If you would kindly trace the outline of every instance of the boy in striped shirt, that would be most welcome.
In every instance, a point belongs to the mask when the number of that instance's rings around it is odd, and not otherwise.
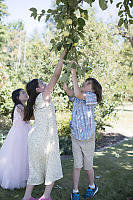
[[[94,178],[93,161],[95,146],[95,128],[94,113],[94,109],[99,102],[101,101],[102,97],[102,88],[98,81],[96,79],[92,78],[88,78],[83,84],[81,88],[78,85],[76,73],[76,70],[71,67],[71,70],[73,84],[74,90],[68,88],[66,84],[65,83],[63,87],[65,91],[69,97],[69,99],[73,101],[73,108],[71,120],[70,125],[71,130],[72,148],[74,160],[73,179],[73,191],[71,195],[71,200],[79,200],[79,192],[78,187],[80,175],[80,171],[83,166],[85,171],[86,170],[89,180],[89,185],[85,195],[84,194],[85,199],[91,197],[93,197],[98,190],[98,188],[94,183]],[[73,61],[72,61],[71,66],[75,62]]]

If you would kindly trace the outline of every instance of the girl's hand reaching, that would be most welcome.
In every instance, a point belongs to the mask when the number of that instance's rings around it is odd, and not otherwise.
[[[66,91],[68,87],[67,86],[65,82],[63,85],[63,89]]]
[[[64,50],[61,56],[59,57],[62,59],[64,59],[64,55],[65,56],[67,52],[67,48],[64,48]]]
[[[75,69],[71,67],[70,69],[72,74],[76,74],[76,69]]]

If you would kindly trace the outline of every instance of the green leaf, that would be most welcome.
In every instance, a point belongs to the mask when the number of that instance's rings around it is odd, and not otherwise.
[[[69,38],[67,39],[67,43],[69,43],[69,44],[73,43],[73,40]]]
[[[52,9],[49,9],[48,8],[47,13],[52,13]]]
[[[94,0],[83,0],[86,2],[91,6],[92,6],[92,3],[96,1]]]
[[[46,17],[45,23],[46,22],[49,20],[50,16],[50,15],[49,13]]]
[[[34,17],[35,20],[37,16],[37,9],[35,8],[31,8],[29,9],[32,13],[31,12],[31,17]]]
[[[131,24],[133,24],[133,20],[130,19],[129,22]]]
[[[129,18],[133,18],[133,17],[130,13],[129,7],[127,7],[126,10],[129,17]]]
[[[116,8],[117,8],[123,3],[121,2],[120,2],[116,4]]]
[[[128,30],[128,22],[126,20],[124,23],[124,27]]]
[[[55,43],[55,41],[56,40],[52,39],[51,38],[50,43]]]
[[[62,43],[60,42],[58,42],[57,46],[57,50],[60,51],[62,46]]]
[[[79,37],[75,37],[74,40],[75,43],[79,43],[78,42],[80,38]]]
[[[43,13],[41,14],[45,14],[45,10],[40,11]]]
[[[113,0],[110,0],[111,5],[113,2]]]
[[[73,21],[73,24],[76,28],[77,24],[77,21],[75,21],[77,20]]]
[[[58,6],[61,1],[60,0],[56,0],[56,3]]]
[[[78,22],[79,26],[85,26],[85,20],[82,18],[78,18]]]
[[[85,19],[88,20],[88,11],[86,10],[84,11],[85,17]]]
[[[99,0],[99,5],[102,10],[106,10],[107,8],[107,1],[105,0]]]
[[[29,10],[33,12],[33,13],[37,13],[37,9],[35,8],[30,8]]]
[[[121,13],[122,15],[124,11],[122,10],[118,12],[118,16],[121,16]]]
[[[119,28],[123,23],[123,18],[120,18],[120,19],[118,23]]]
[[[37,15],[38,14],[32,13],[31,12],[31,17],[35,17],[33,18],[36,19]]]
[[[83,30],[83,28],[84,27],[80,26],[78,28],[79,31]]]
[[[40,21],[42,16],[43,15],[39,15],[38,17],[38,21]]]
[[[129,5],[132,9],[133,6],[133,1],[129,3]]]

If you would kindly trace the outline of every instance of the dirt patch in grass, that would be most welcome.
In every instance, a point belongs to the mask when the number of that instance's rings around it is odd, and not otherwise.
[[[121,141],[122,141],[128,137],[126,137],[118,133],[114,133],[112,132],[110,133],[102,133],[102,137],[97,141],[96,139],[96,151],[102,148],[114,145],[120,142]]]

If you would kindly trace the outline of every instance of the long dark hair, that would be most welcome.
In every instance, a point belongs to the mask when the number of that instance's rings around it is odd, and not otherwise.
[[[100,103],[102,99],[102,87],[100,83],[94,78],[87,78],[85,82],[90,81],[92,81],[92,90],[93,88],[95,95],[96,93],[98,103]]]
[[[24,90],[21,88],[18,89],[14,90],[12,93],[12,100],[14,103],[13,112],[12,110],[11,117],[13,123],[14,112],[15,108],[18,104],[19,104],[23,105],[19,99],[20,91]]]
[[[38,79],[35,79],[31,80],[31,81],[27,83],[26,88],[27,93],[29,97],[28,101],[27,102],[27,106],[25,106],[24,111],[24,119],[22,120],[26,121],[29,121],[33,115],[33,110],[35,103],[36,97],[37,97],[39,93],[36,92],[36,88],[40,87],[39,86],[38,83]]]

